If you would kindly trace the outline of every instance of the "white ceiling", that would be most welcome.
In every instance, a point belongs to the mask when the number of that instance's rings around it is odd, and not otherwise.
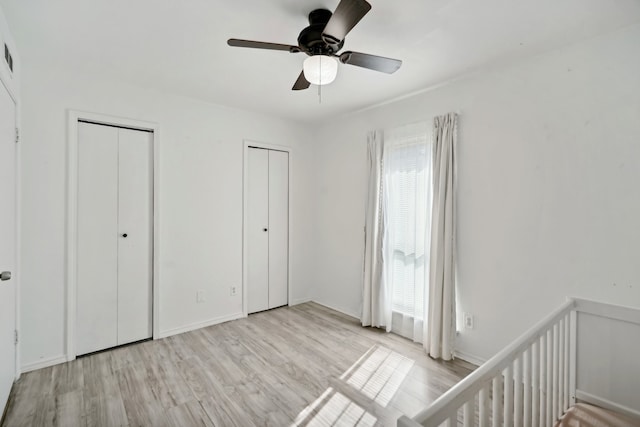
[[[159,89],[224,105],[262,112],[302,121],[339,115],[411,93],[492,64],[509,62],[629,25],[640,21],[640,0],[369,0],[373,8],[347,37],[344,49],[403,59],[403,67],[392,76],[341,64],[336,82],[322,88],[322,104],[318,102],[317,88],[293,93],[291,88],[301,69],[305,54],[227,47],[226,40],[231,37],[296,45],[297,35],[307,24],[307,13],[320,6],[334,11],[338,0],[24,0],[0,0],[24,64],[71,67],[81,72],[105,75],[127,83]]]

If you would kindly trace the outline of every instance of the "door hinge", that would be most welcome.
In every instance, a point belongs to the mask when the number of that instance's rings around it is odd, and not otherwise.
[[[15,143],[19,143],[20,139],[19,128],[16,127],[15,130]]]
[[[15,337],[14,341],[14,345],[17,345],[19,341],[19,337],[18,332],[17,330],[14,330],[14,337]]]

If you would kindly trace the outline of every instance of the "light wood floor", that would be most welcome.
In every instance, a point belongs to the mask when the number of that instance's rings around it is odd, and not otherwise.
[[[88,356],[72,362],[24,374],[14,386],[3,426],[155,426],[355,426],[394,426],[400,414],[414,415],[470,372],[473,366],[462,362],[445,363],[433,361],[425,355],[420,346],[398,336],[359,326],[357,320],[313,303],[308,303],[251,315],[246,318],[155,341],[150,341]]]

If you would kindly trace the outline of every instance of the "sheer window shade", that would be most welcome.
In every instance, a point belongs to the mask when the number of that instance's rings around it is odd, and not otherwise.
[[[422,335],[421,330],[426,311],[428,294],[426,290],[429,274],[429,234],[431,219],[431,152],[428,135],[428,126],[425,122],[391,130],[385,132],[384,185],[385,229],[384,249],[385,261],[385,281],[392,295],[393,329],[411,338],[421,341]]]

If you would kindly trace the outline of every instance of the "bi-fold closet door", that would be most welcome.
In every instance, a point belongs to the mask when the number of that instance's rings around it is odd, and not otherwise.
[[[153,194],[152,132],[81,122],[78,126],[77,284],[76,331],[76,353],[80,355],[152,337],[152,224]]]
[[[286,305],[288,301],[288,246],[289,224],[288,212],[289,200],[289,156],[288,152],[249,147],[247,165],[248,169],[247,196],[247,223],[245,229],[247,236],[247,300],[248,314]]]
[[[16,168],[17,164],[16,149],[16,104],[0,80],[0,162],[0,227],[0,413],[4,410],[13,384],[16,377],[16,314],[17,307],[16,300],[17,285],[16,280],[16,266],[17,240],[16,235],[17,213]]]

